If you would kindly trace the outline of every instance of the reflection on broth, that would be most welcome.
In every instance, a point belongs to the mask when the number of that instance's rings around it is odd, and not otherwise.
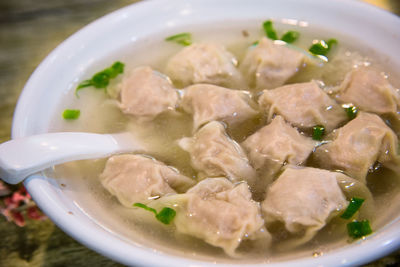
[[[81,109],[81,117],[74,121],[64,121],[55,116],[52,130],[107,132],[129,131],[149,146],[149,153],[141,155],[118,155],[105,159],[75,162],[56,166],[50,175],[67,186],[63,189],[95,221],[124,239],[170,253],[207,260],[229,262],[264,262],[284,260],[304,255],[317,257],[329,250],[340,247],[360,237],[348,231],[348,224],[368,221],[375,232],[397,215],[395,202],[392,209],[382,209],[392,199],[399,198],[399,162],[397,133],[399,97],[391,71],[375,53],[358,45],[355,51],[349,38],[317,29],[276,24],[278,35],[297,30],[300,38],[287,47],[284,42],[269,40],[252,22],[239,25],[218,27],[205,30],[201,28],[190,29],[194,44],[185,47],[172,42],[158,41],[151,44],[144,42],[110,56],[104,63],[117,59],[126,64],[124,73],[112,80],[106,92],[86,88],[79,91],[79,98],[70,95],[61,108]],[[339,41],[325,54],[329,61],[325,62],[307,52],[313,40],[334,37]],[[363,203],[348,220],[340,217],[354,197],[363,199]],[[173,209],[176,214],[163,224],[160,213],[164,208]],[[355,119],[344,106],[354,108]],[[91,75],[100,69],[93,67]],[[382,75],[382,69],[389,78]]]

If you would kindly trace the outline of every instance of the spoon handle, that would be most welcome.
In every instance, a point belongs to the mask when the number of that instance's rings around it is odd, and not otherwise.
[[[143,150],[142,148],[129,133],[113,134],[73,133],[75,132],[63,132],[61,133],[51,133],[36,135],[24,138],[10,140],[4,143],[0,144],[0,175],[1,179],[10,184],[16,184],[24,180],[27,176],[57,164],[75,160],[89,159],[105,157],[115,153],[132,152]]]

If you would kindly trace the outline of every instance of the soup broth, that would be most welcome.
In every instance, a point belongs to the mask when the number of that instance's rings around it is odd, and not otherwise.
[[[271,224],[267,228],[273,235],[272,245],[262,239],[242,241],[237,250],[240,257],[233,258],[225,254],[223,249],[210,245],[200,239],[176,232],[174,225],[165,225],[155,220],[152,213],[142,209],[124,207],[119,201],[104,188],[99,179],[108,159],[100,159],[65,163],[47,171],[46,176],[55,179],[65,193],[75,200],[76,205],[95,222],[125,240],[134,244],[153,248],[162,252],[199,259],[221,262],[275,262],[305,256],[319,256],[333,249],[340,248],[352,241],[347,235],[345,221],[337,217],[330,220],[326,226],[322,228],[312,240],[303,245],[288,250],[279,247],[279,243],[292,237],[284,228],[282,223]],[[51,126],[51,131],[80,131],[102,133],[130,132],[137,138],[151,145],[151,156],[167,165],[176,168],[180,173],[197,181],[199,180],[198,173],[191,164],[190,155],[179,146],[177,140],[194,135],[192,115],[185,113],[180,106],[175,112],[163,113],[151,121],[142,121],[122,113],[115,100],[118,95],[119,86],[123,75],[128,75],[129,71],[137,67],[147,65],[164,74],[169,59],[184,48],[178,44],[164,41],[165,35],[136,41],[130,47],[126,47],[100,59],[88,69],[82,77],[89,77],[117,60],[125,63],[125,73],[113,80],[107,89],[108,93],[90,88],[79,91],[79,98],[75,97],[74,90],[69,90],[56,115]],[[355,66],[372,66],[384,70],[393,86],[399,86],[399,81],[394,77],[400,77],[390,65],[387,58],[383,58],[376,52],[348,37],[309,25],[305,22],[298,22],[294,25],[283,23],[275,23],[276,31],[281,34],[289,30],[297,30],[301,35],[294,45],[306,51],[315,40],[334,38],[338,40],[338,44],[328,54],[329,61],[306,65],[284,84],[290,84],[317,80],[322,81],[325,92],[330,93],[343,82],[344,78]],[[194,42],[223,44],[237,59],[239,64],[243,61],[247,49],[264,35],[257,21],[228,23],[211,27],[187,27],[175,32],[191,32]],[[367,186],[372,193],[375,204],[374,213],[368,217],[374,231],[378,231],[391,221],[398,217],[400,180],[399,174],[382,166],[367,174]],[[241,143],[268,123],[265,115],[261,114],[234,127],[227,127],[227,133],[236,142]],[[72,121],[64,121],[61,116],[63,109],[79,109],[81,114],[79,119]],[[238,84],[232,88],[251,91],[254,99],[258,99],[262,91]],[[253,192],[253,200],[262,201],[265,193]],[[311,155],[304,165],[314,167],[318,166]],[[301,132],[306,136],[312,134],[304,128]],[[396,120],[392,118],[389,122],[395,125]]]

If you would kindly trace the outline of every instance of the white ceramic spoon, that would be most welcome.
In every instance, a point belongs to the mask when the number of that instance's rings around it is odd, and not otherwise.
[[[63,132],[61,133],[50,133],[37,135],[24,138],[10,140],[4,143],[0,144],[0,178],[10,184],[16,184],[22,181],[30,175],[54,165],[70,161],[86,159],[90,159],[106,157],[116,153],[131,152],[145,152],[144,145],[137,141],[130,133],[108,134],[78,133],[80,132]]]

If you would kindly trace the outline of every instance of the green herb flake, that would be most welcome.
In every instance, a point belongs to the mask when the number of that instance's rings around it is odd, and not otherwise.
[[[322,138],[325,132],[325,127],[321,125],[318,125],[313,127],[312,138],[313,140],[317,140],[318,141],[322,140]]]
[[[92,82],[92,80],[86,80],[82,82],[77,86],[76,91],[77,91],[82,88],[88,87],[93,85]]]
[[[344,212],[340,217],[344,219],[349,219],[358,211],[365,200],[361,198],[355,198],[355,197],[351,199],[349,204],[345,211]]]
[[[80,114],[80,110],[70,109],[65,109],[62,115],[63,115],[63,118],[67,120],[75,120],[79,118]]]
[[[252,43],[251,46],[257,46],[259,43],[259,41],[256,41]]]
[[[77,87],[75,91],[76,96],[77,92],[83,88],[92,86],[99,89],[105,88],[109,85],[110,79],[115,78],[119,74],[123,73],[124,69],[124,64],[118,61],[112,65],[112,66],[101,71],[93,75],[91,79],[81,82]]]
[[[109,68],[105,70],[109,75],[112,78],[114,78],[119,75],[117,74],[122,74],[124,71],[124,64],[118,61],[117,61]]]
[[[270,20],[266,20],[268,21],[263,22],[263,28],[265,33],[267,37],[273,40],[277,40],[279,39],[275,30],[273,26],[273,22]]]
[[[110,78],[111,78],[109,74],[105,72],[99,72],[93,76],[91,80],[92,86],[94,86],[96,88],[105,88],[108,86]]]
[[[176,215],[176,211],[173,209],[166,207],[164,207],[157,215],[156,213],[156,218],[161,222],[165,224],[170,224],[170,223],[174,218]]]
[[[178,43],[179,44],[184,46],[188,46],[192,44],[192,37],[190,33],[184,32],[186,33],[182,33],[170,36],[166,38],[165,37],[165,41],[169,41]]]
[[[157,211],[155,209],[151,208],[146,205],[142,203],[134,203],[134,205],[133,206],[145,209],[146,210],[152,212],[156,215],[157,215]]]
[[[270,39],[275,40],[281,40],[287,43],[292,43],[296,41],[299,38],[300,34],[299,32],[295,31],[288,31],[279,39],[278,35],[275,29],[274,28],[272,20],[266,20],[268,21],[264,21],[262,26],[266,36]],[[258,41],[252,44],[253,46],[258,44]]]
[[[354,119],[357,115],[358,111],[358,108],[354,106],[348,106],[350,107],[345,107],[345,110],[347,115],[350,120]]]
[[[135,203],[133,206],[137,207],[142,208],[155,214],[156,219],[160,221],[161,223],[168,224],[173,220],[176,215],[176,211],[173,209],[168,207],[164,207],[158,214],[157,211],[155,209],[151,208],[144,204],[140,203]]]
[[[372,233],[372,228],[371,230],[370,224],[368,220],[358,221],[355,220],[347,224],[348,235],[353,238],[357,239],[363,237]]]
[[[312,45],[309,49],[310,52],[316,55],[319,55],[326,56],[331,49],[333,45],[338,43],[339,42],[335,39],[330,39],[327,41],[321,40],[318,42]]]
[[[281,40],[286,42],[287,43],[292,43],[296,41],[299,37],[299,32],[295,31],[289,31],[285,33],[281,38]]]

